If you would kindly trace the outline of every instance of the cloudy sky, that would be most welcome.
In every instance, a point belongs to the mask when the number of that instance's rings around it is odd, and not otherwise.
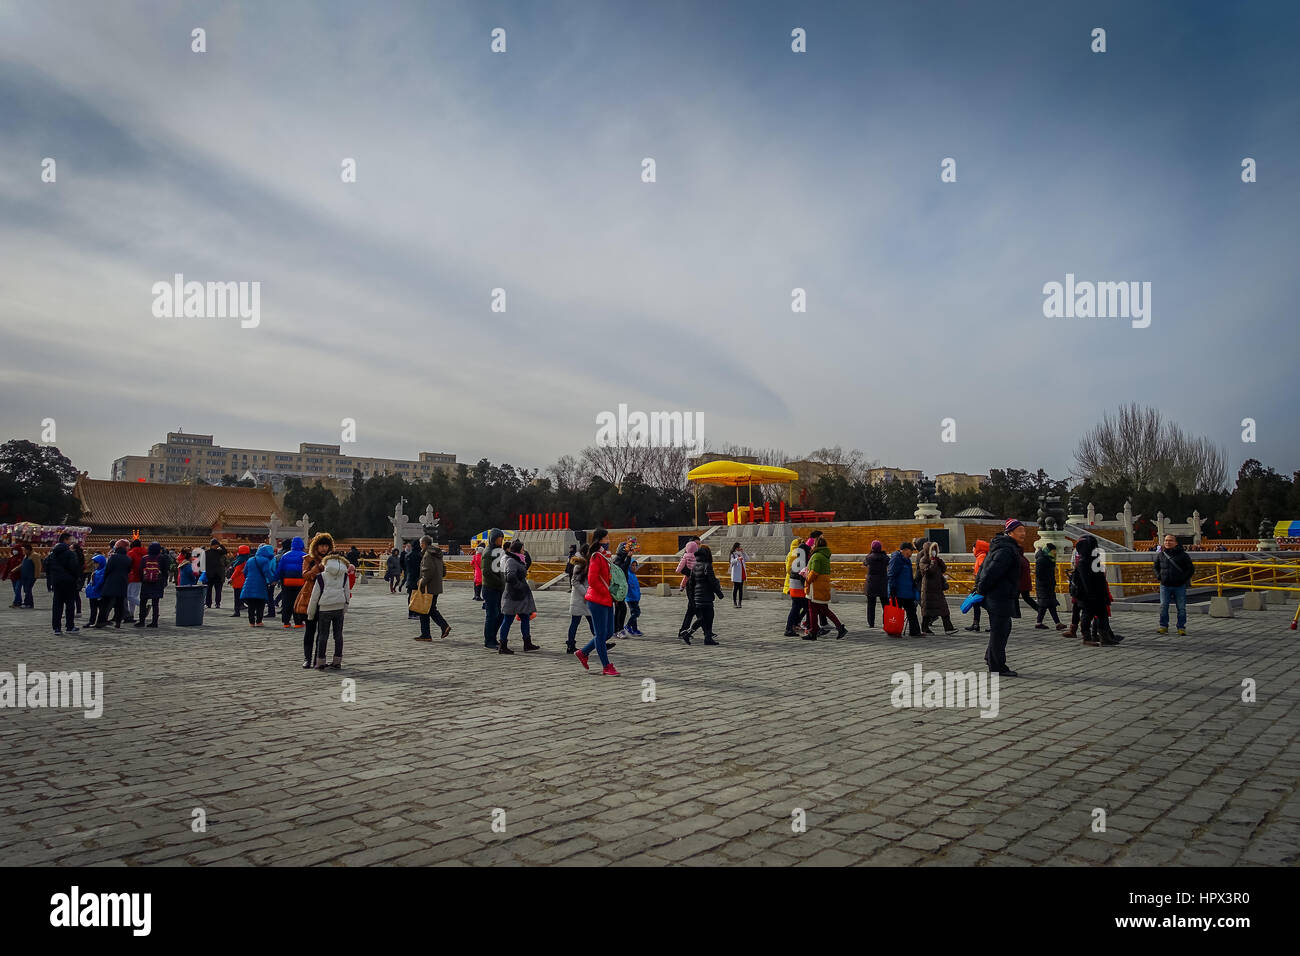
[[[55,418],[59,447],[98,478],[118,455],[143,453],[169,429],[211,433],[224,445],[278,448],[339,440],[341,418],[357,419],[356,454],[412,457],[422,449],[541,467],[594,441],[596,413],[618,407],[703,412],[707,439],[803,452],[822,445],[855,446],[882,463],[936,472],[1010,466],[1067,472],[1078,435],[1122,401],[1145,402],[1223,445],[1233,469],[1250,456],[1287,471],[1300,468],[1297,314],[1300,150],[1300,8],[1290,3],[767,3],[1,2],[0,22],[0,437],[39,438],[42,418]],[[1151,282],[1151,327],[1136,330],[1127,319],[1045,319],[1042,286],[1070,273],[1080,280]],[[260,326],[219,318],[155,318],[151,287],[181,272],[188,280],[261,282]],[[1241,182],[1242,157],[1258,161],[1258,183]],[[1104,26],[1108,52],[1092,54],[1090,32]],[[807,30],[807,53],[790,51],[792,28]],[[791,313],[793,288],[807,290],[807,314]],[[507,53],[490,52],[493,28],[506,29]],[[956,159],[957,182],[939,181],[943,158]],[[1245,417],[1257,421],[1257,445],[1240,441]],[[191,52],[193,28],[206,29],[207,53]],[[506,289],[506,313],[490,311],[492,289]],[[941,442],[940,422],[956,419],[957,442]],[[656,160],[657,182],[641,182],[642,158]],[[41,182],[43,158],[56,159],[57,182]],[[356,159],[357,182],[341,182],[341,163]]]

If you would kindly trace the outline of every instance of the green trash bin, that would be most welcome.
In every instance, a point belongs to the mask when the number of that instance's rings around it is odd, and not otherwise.
[[[203,622],[206,585],[191,585],[189,586],[176,586],[176,608],[175,625],[181,627],[202,626]]]

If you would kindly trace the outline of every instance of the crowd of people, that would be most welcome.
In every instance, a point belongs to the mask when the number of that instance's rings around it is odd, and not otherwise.
[[[232,588],[234,617],[246,616],[251,627],[262,627],[279,612],[282,629],[303,629],[303,668],[342,668],[344,622],[361,558],[372,556],[354,547],[340,555],[329,533],[258,546],[239,545],[234,555],[214,537],[207,548],[171,552],[158,542],[120,539],[88,562],[82,545],[66,532],[41,562],[52,602],[53,633],[76,633],[83,591],[89,603],[88,628],[121,627],[125,619],[144,629],[158,627],[160,602],[168,585],[205,587],[205,606],[221,609],[225,584]],[[1056,630],[1089,646],[1115,646],[1123,640],[1110,626],[1112,599],[1097,538],[1086,534],[1076,542],[1069,577],[1070,625],[1063,624],[1058,613],[1056,547],[1050,543],[1037,550],[1032,567],[1024,551],[1027,528],[1011,518],[999,534],[973,544],[974,582],[961,610],[975,612],[968,632],[981,632],[982,615],[987,615],[989,636],[984,658],[991,672],[1018,677],[1006,661],[1007,642],[1022,602],[1036,613],[1036,629],[1048,629],[1048,614]],[[566,651],[588,669],[594,652],[606,676],[620,676],[608,656],[618,640],[642,636],[636,538],[623,541],[612,552],[607,529],[597,527],[582,546],[572,546],[564,570],[570,593]],[[940,621],[947,636],[957,632],[946,595],[950,581],[937,542],[915,539],[889,553],[875,540],[864,560],[867,628],[875,629],[877,607],[899,619],[895,635],[935,635],[932,625]],[[527,575],[533,561],[519,538],[506,545],[503,531],[493,528],[472,555],[474,600],[484,605],[483,646],[508,656],[510,633],[517,621],[524,652],[540,650],[531,635],[537,607]],[[794,538],[786,557],[782,590],[791,601],[783,635],[813,641],[832,632],[841,640],[849,631],[830,608],[832,551],[824,533],[815,530],[808,538]],[[406,597],[409,618],[420,622],[416,641],[432,642],[431,622],[445,639],[453,629],[437,608],[447,571],[440,547],[427,535],[387,555],[384,577],[393,593]],[[725,597],[710,548],[694,535],[686,544],[676,570],[687,607],[677,636],[686,645],[702,630],[705,646],[718,646],[714,602]],[[1160,587],[1159,633],[1168,633],[1170,604],[1176,608],[1177,633],[1186,635],[1186,594],[1195,566],[1174,535],[1167,535],[1152,561]],[[36,562],[30,545],[15,544],[2,572],[13,585],[13,608],[32,609]],[[727,556],[734,609],[743,609],[748,559],[738,541]],[[591,639],[580,649],[576,640],[584,622]],[[334,657],[326,658],[330,635],[334,638]]]

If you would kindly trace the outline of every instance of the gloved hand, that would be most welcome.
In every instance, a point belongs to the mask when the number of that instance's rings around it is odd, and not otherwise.
[[[982,602],[984,597],[982,594],[972,593],[962,602],[960,610],[963,614],[968,613],[973,606]]]

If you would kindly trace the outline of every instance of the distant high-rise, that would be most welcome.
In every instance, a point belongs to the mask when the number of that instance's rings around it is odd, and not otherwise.
[[[176,483],[200,480],[217,485],[226,474],[241,478],[248,474],[258,481],[279,484],[288,477],[350,480],[357,469],[365,477],[394,474],[413,479],[426,479],[438,471],[454,472],[457,464],[454,453],[421,452],[416,460],[363,457],[342,453],[340,445],[301,443],[297,452],[216,446],[211,435],[169,432],[164,443],[154,444],[147,455],[120,457],[113,462],[111,478],[117,481]]]

